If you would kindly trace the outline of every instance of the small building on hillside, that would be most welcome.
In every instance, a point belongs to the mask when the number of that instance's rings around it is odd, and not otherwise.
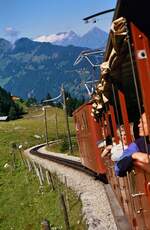
[[[7,121],[8,120],[8,116],[0,116],[0,121]]]
[[[20,100],[20,97],[16,96],[11,96],[12,100],[15,101]]]

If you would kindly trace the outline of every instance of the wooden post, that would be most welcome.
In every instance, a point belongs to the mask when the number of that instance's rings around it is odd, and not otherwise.
[[[30,173],[30,171],[32,171],[31,161],[30,163],[29,159],[26,159],[27,165]]]
[[[64,197],[63,193],[60,193],[60,200],[63,211],[65,224],[66,228],[66,230],[70,230],[70,226],[69,221],[67,210]]]
[[[41,187],[43,184],[43,182],[41,177],[39,168],[37,167],[34,161],[33,160],[33,165],[37,176],[38,176]]]
[[[67,179],[65,175],[64,179],[65,177],[65,194],[67,206],[68,210],[70,211],[69,199],[68,195],[67,186],[68,188],[67,183]]]
[[[37,173],[41,187],[43,184],[42,178],[40,172],[40,170],[37,166]]]
[[[46,177],[48,185],[50,185],[51,184],[48,172],[46,169]]]
[[[41,230],[51,230],[51,229],[48,219],[47,221],[46,219],[42,221],[41,224]]]
[[[39,169],[42,181],[44,182],[44,180],[43,169],[41,165],[39,163]]]
[[[31,162],[33,162],[33,166],[35,170],[36,176],[37,174],[37,169],[36,165],[34,161]]]
[[[69,125],[68,117],[66,103],[65,93],[63,85],[62,86],[61,91],[62,89],[63,103],[64,111],[65,115],[66,125],[68,137],[69,149],[70,153],[73,153],[72,145],[71,138],[70,130]]]
[[[51,184],[53,192],[55,189],[53,181],[52,176],[50,172],[51,171],[46,170],[46,176],[48,184],[49,186]]]
[[[47,122],[47,118],[46,107],[43,107],[44,115],[45,129],[45,135],[46,143],[48,146],[48,133]]]
[[[57,107],[55,113],[55,117],[56,131],[56,138],[59,139],[58,126],[57,112]]]

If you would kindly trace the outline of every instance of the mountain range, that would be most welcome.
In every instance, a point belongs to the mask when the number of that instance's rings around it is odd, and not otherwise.
[[[94,29],[81,38],[82,42],[86,47],[80,47],[71,45],[67,45],[71,41],[77,42],[77,35],[73,32],[65,34],[57,34],[56,39],[53,39],[53,43],[47,42],[42,42],[34,41],[30,39],[26,38],[19,38],[13,45],[8,41],[4,39],[0,39],[0,86],[7,90],[13,95],[19,96],[24,99],[31,97],[35,97],[39,101],[44,98],[49,92],[52,97],[56,97],[60,92],[61,84],[63,83],[66,90],[73,96],[77,98],[81,98],[86,92],[83,82],[88,81],[96,77],[99,78],[99,68],[93,71],[93,68],[84,57],[78,65],[73,65],[75,61],[81,52],[89,50],[90,44],[96,44],[96,42],[104,46],[105,46],[104,39],[101,40],[99,35],[99,43],[97,39],[99,31],[96,27]],[[96,56],[94,57],[89,57],[91,61],[96,64],[102,61],[102,56]],[[55,43],[59,43],[59,45],[54,44]]]
[[[13,95],[19,96],[24,99],[31,97],[35,97],[39,101],[44,98],[45,98],[48,93],[53,97],[57,96],[60,92],[60,88],[62,83],[63,83],[66,90],[71,93],[71,95],[77,98],[81,98],[84,92],[83,83],[81,87],[81,82],[84,81],[91,80],[93,77],[93,69],[89,63],[84,58],[78,65],[74,66],[73,64],[78,56],[83,50],[88,50],[85,48],[70,46],[65,47],[56,45],[52,45],[51,43],[41,42],[36,42],[31,40],[27,38],[21,38],[12,45],[9,41],[0,38],[0,86],[1,86]],[[101,62],[102,58],[100,56],[98,62]]]
[[[93,49],[100,48],[104,48],[108,37],[108,34],[104,31],[96,27],[94,27],[94,28],[88,31],[88,32],[81,36],[77,35],[74,31],[64,32],[59,33],[50,35],[42,35],[35,38],[34,41],[43,42],[49,42],[56,45],[65,46],[72,45],[80,47],[87,47]]]

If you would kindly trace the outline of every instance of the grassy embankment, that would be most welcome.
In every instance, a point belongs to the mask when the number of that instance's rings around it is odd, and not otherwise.
[[[23,165],[20,159],[19,151],[15,150],[16,159],[14,168],[13,164],[14,162],[13,158],[14,156],[12,146],[14,144],[21,145],[25,148],[41,143],[45,142],[44,133],[44,124],[43,111],[38,109],[33,109],[23,118],[18,120],[7,122],[1,122],[0,125],[0,229],[11,230],[36,230],[40,229],[40,224],[45,218],[49,220],[51,224],[55,225],[59,229],[65,229],[62,211],[60,207],[60,202],[58,192],[54,192],[46,185],[40,187],[37,178],[33,172],[29,172]],[[69,216],[71,224],[71,229],[85,229],[85,224],[79,223],[81,219],[80,212],[81,214],[81,204],[77,201],[77,197],[69,189],[70,212]],[[56,135],[55,122],[55,116],[56,108],[52,108],[47,111],[48,139],[51,140],[55,139]],[[57,110],[58,120],[58,126],[59,136],[63,137],[66,129],[63,112],[62,110]],[[70,123],[71,133],[74,134],[74,125],[72,119],[70,119]],[[5,163],[9,164],[7,168],[4,167]],[[59,190],[63,189],[61,184]],[[55,184],[57,182],[55,177]]]

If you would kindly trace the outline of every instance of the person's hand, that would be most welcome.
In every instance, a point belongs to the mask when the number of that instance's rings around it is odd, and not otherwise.
[[[132,159],[135,160],[139,161],[143,163],[149,163],[150,161],[150,160],[149,156],[145,153],[139,152],[134,153],[132,155]]]
[[[101,154],[102,159],[104,157],[109,153],[110,153],[112,146],[113,145],[108,145],[108,147],[107,145]]]
[[[112,147],[112,145],[108,145],[108,147],[107,145],[105,149],[108,151],[111,151]]]

